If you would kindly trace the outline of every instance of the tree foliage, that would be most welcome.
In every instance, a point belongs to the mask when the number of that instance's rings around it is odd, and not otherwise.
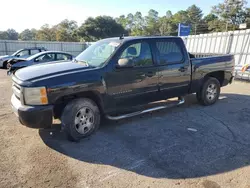
[[[180,10],[174,14],[168,9],[164,15],[160,17],[158,11],[151,8],[145,16],[139,11],[125,15],[122,15],[116,18],[113,18],[109,16],[99,16],[95,18],[90,17],[84,21],[79,28],[76,22],[77,21],[65,19],[58,24],[53,26],[46,24],[37,30],[33,29],[26,29],[19,34],[13,29],[9,29],[6,31],[0,31],[0,39],[5,40],[31,40],[54,41],[95,41],[103,38],[112,37],[117,37],[123,34],[128,35],[177,35],[178,31],[178,24],[181,23],[191,25],[191,34],[196,34],[234,30],[238,29],[240,23],[247,23],[248,28],[250,28],[250,8],[246,7],[246,0],[224,0],[224,2],[212,7],[211,11],[212,12],[204,16],[202,10],[195,5],[192,5],[185,10]]]
[[[77,22],[72,20],[71,21],[66,19],[55,26],[56,38],[57,41],[64,41],[68,42],[73,41],[78,41],[77,30],[78,29]]]
[[[34,29],[29,30],[31,29],[26,29],[19,34],[19,39],[25,41],[36,40],[36,34],[38,32]]]
[[[51,27],[47,24],[44,25],[38,30],[36,35],[36,39],[42,41],[56,41],[56,29],[55,27]]]
[[[13,29],[9,29],[7,30],[8,40],[18,40],[18,33]]]
[[[217,5],[212,8],[212,12],[218,16],[218,17],[232,25],[238,25],[245,22],[246,20],[246,1],[244,0],[224,0],[224,2]]]
[[[115,21],[112,17],[106,16],[99,16],[95,18],[88,18],[80,27],[78,33],[78,35],[84,39],[86,41],[94,41],[105,38],[112,37],[118,37],[122,35],[127,33],[127,32],[123,27],[123,26]]]

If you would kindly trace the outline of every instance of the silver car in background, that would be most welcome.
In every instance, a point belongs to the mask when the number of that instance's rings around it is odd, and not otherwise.
[[[48,50],[43,47],[31,47],[33,48],[28,48],[22,49],[17,51],[11,55],[8,55],[0,56],[0,68],[2,68],[6,69],[7,67],[8,61],[15,58],[24,58],[24,59],[29,57],[35,54],[46,51]]]

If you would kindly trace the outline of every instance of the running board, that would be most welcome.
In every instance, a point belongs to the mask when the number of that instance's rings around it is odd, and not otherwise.
[[[106,118],[110,120],[119,120],[135,116],[143,114],[150,112],[156,111],[159,110],[168,108],[181,105],[185,103],[185,99],[182,97],[180,97],[177,102],[179,103],[175,104],[170,104],[162,106],[160,106],[148,109],[141,111],[134,112],[132,113],[126,114],[119,116],[114,116],[106,115]]]

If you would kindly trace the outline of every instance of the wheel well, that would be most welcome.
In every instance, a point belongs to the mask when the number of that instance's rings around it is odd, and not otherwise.
[[[67,104],[71,101],[77,98],[88,98],[94,101],[97,105],[100,110],[101,114],[103,113],[103,104],[99,93],[94,91],[88,91],[86,92],[78,93],[66,96],[64,96],[57,100],[54,106],[54,117],[56,118],[60,118],[63,111]]]
[[[3,67],[7,66],[7,64],[8,60],[7,60],[3,62]]]
[[[212,72],[208,74],[207,74],[205,78],[210,77],[216,78],[220,83],[221,87],[223,84],[225,76],[225,72],[223,71],[215,71],[217,72]]]

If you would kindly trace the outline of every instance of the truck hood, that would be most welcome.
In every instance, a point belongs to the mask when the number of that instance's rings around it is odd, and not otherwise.
[[[24,81],[31,81],[38,79],[45,79],[58,76],[60,75],[73,73],[77,71],[81,71],[87,69],[92,69],[93,67],[86,66],[82,64],[74,63],[71,61],[69,62],[47,63],[42,64],[38,65],[35,65],[23,68],[15,72],[15,74],[14,74],[19,80]]]

